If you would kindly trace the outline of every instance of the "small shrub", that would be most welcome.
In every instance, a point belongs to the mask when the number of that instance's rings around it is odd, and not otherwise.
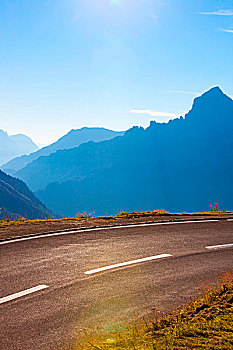
[[[78,218],[90,218],[94,216],[94,212],[89,213],[85,211],[83,212],[85,213],[77,213],[76,216]]]

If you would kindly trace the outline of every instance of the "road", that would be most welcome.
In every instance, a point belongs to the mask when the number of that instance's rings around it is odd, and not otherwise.
[[[1,287],[0,297],[1,321],[0,333],[1,339],[1,349],[14,350],[37,350],[58,349],[65,345],[67,339],[72,340],[80,329],[96,325],[109,329],[148,313],[153,308],[162,312],[181,305],[191,297],[199,294],[203,282],[214,279],[221,273],[233,268],[233,220],[225,220],[206,220],[164,224],[160,223],[111,228],[87,230],[88,231],[49,235],[0,243]]]

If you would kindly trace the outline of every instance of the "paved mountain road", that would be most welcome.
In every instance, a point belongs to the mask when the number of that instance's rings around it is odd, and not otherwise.
[[[1,319],[0,335],[1,339],[1,349],[13,350],[38,350],[56,349],[73,336],[80,328],[98,325],[109,327],[142,315],[154,308],[161,311],[166,311],[185,302],[192,295],[196,295],[200,289],[201,282],[214,278],[220,273],[230,270],[233,266],[233,220],[206,220],[161,224],[163,223],[137,225],[117,228],[97,229],[68,234],[46,235],[31,239],[25,239],[0,243],[1,285],[0,303]],[[94,271],[89,275],[84,273],[102,267],[108,267],[106,271],[98,272]],[[108,266],[124,262],[128,263],[111,269]],[[140,262],[134,260],[148,257],[148,261]]]

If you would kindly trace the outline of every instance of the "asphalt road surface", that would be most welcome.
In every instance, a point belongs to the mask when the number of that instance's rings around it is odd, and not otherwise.
[[[35,350],[60,349],[66,344],[66,340],[72,340],[80,329],[97,325],[110,329],[148,313],[153,309],[164,312],[183,304],[192,296],[197,296],[202,287],[202,282],[215,279],[218,275],[233,268],[233,219],[211,220],[168,223],[164,224],[160,223],[100,229],[91,229],[83,232],[55,234],[0,243],[0,264],[1,268],[0,299],[1,324],[0,329],[1,344],[0,348],[6,350]]]

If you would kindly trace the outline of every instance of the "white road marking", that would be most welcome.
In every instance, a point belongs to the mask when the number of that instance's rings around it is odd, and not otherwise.
[[[169,222],[159,223],[155,223],[160,225],[173,224],[179,224],[194,223],[213,222],[217,222],[220,220],[216,219],[211,219],[207,220],[200,220],[180,221]]]
[[[11,301],[11,300],[19,298],[32,293],[37,292],[44,289],[50,287],[46,285],[39,285],[37,286],[32,288],[16,293],[12,294],[2,298],[0,298],[0,304]]]
[[[233,247],[233,243],[231,244],[225,244],[221,245],[207,246],[204,248],[209,249],[219,249],[229,247]]]
[[[233,221],[233,219],[227,219],[227,221]]]
[[[159,255],[148,257],[138,259],[125,262],[115,264],[98,268],[94,269],[84,272],[87,275],[89,275],[104,271],[117,268],[120,267],[126,266],[148,261],[164,258],[173,256],[170,254],[161,254]]]
[[[77,230],[73,231],[64,232],[54,233],[44,234],[37,236],[32,236],[20,238],[4,241],[0,242],[0,245],[8,244],[18,242],[30,240],[42,238],[57,236],[69,234],[81,232],[85,232],[87,231],[80,230]],[[94,228],[93,230],[95,230]],[[89,229],[88,231],[90,231]]]
[[[63,235],[67,235],[75,233],[82,233],[94,231],[111,230],[116,229],[120,229],[136,227],[150,226],[171,225],[176,224],[197,223],[216,222],[220,221],[217,219],[212,219],[208,220],[203,220],[183,221],[162,222],[150,223],[146,223],[127,225],[116,226],[106,227],[100,227],[88,229],[81,229],[70,231],[65,231],[53,233],[44,234],[36,236],[31,236],[22,238],[18,238],[10,240],[8,240],[0,242],[0,245],[8,244],[18,242],[42,238],[59,236]]]

